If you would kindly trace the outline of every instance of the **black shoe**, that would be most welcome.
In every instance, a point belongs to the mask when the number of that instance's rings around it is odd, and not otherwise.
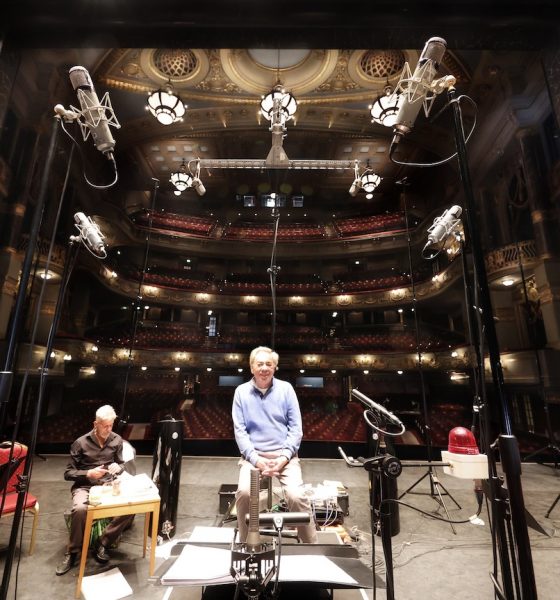
[[[110,559],[110,556],[108,552],[106,547],[101,543],[100,542],[94,554],[94,556],[98,563],[104,564],[108,563]]]
[[[56,575],[59,576],[63,575],[68,572],[71,568],[75,566],[77,557],[77,553],[69,553],[69,552],[64,555],[64,558],[60,564],[56,568]]]

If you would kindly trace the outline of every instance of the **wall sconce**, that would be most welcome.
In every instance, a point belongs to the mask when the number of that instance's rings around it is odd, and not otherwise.
[[[171,83],[169,80],[166,88],[158,90],[149,94],[146,109],[163,125],[169,125],[182,120],[186,111],[186,107],[179,95],[175,94]]]

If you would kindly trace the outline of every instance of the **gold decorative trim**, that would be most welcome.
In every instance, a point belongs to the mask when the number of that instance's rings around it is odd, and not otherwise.
[[[188,49],[193,53],[196,58],[197,62],[196,68],[190,73],[184,77],[171,78],[171,82],[177,91],[188,87],[194,87],[206,77],[210,69],[210,61],[206,50],[196,49]],[[159,86],[166,83],[170,78],[157,69],[154,60],[154,56],[157,51],[162,49],[145,49],[140,52],[139,62],[142,69],[147,76]]]
[[[282,85],[296,96],[312,91],[323,83],[332,74],[337,64],[338,50],[313,50],[305,59],[293,67],[279,69],[280,78]],[[241,89],[259,95],[267,93],[276,82],[277,70],[268,68],[254,61],[247,50],[220,49],[219,55],[224,73]]]

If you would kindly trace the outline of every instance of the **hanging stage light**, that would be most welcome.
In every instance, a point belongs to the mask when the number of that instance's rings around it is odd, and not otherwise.
[[[387,127],[393,127],[396,122],[396,118],[404,99],[403,95],[392,89],[390,85],[387,85],[384,89],[384,93],[378,97],[376,101],[370,107],[370,113],[372,118],[372,122],[383,125]]]
[[[170,81],[169,81],[165,89],[160,89],[149,94],[146,108],[151,114],[155,116],[160,123],[164,125],[169,125],[182,120],[186,110],[186,107],[179,96],[174,91]]]
[[[172,172],[170,176],[170,182],[175,186],[176,190],[174,191],[175,195],[180,195],[182,191],[192,187],[193,179],[191,175],[187,170],[184,158],[178,171]]]
[[[381,177],[370,170],[366,170],[362,175],[360,179],[360,183],[361,187],[366,194],[366,198],[371,199],[373,196],[373,192],[377,187],[381,181]]]

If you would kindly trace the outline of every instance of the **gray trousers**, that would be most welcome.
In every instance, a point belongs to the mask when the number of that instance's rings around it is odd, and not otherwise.
[[[89,488],[76,488],[72,490],[73,501],[71,514],[70,537],[68,548],[68,552],[73,553],[79,553],[82,548],[83,539],[87,514],[87,503],[89,496]],[[100,541],[105,546],[109,546],[113,544],[128,525],[132,523],[134,515],[123,515],[125,516],[116,517],[108,524],[104,531]]]
[[[282,470],[277,477],[283,489],[289,512],[308,512],[311,516],[311,522],[306,525],[301,525],[297,527],[299,539],[305,543],[317,543],[317,533],[308,498],[303,495],[303,480],[299,457],[293,457]],[[236,511],[240,542],[246,542],[248,527],[244,516],[250,512],[250,490],[251,470],[255,468],[251,463],[241,458],[238,463],[240,467],[238,487],[236,494]]]

